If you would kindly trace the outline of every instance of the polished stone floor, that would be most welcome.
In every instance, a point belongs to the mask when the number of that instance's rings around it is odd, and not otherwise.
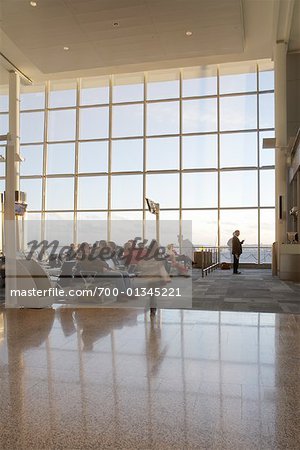
[[[204,311],[162,310],[151,320],[147,311],[132,309],[58,309],[36,310],[0,310],[0,448],[12,450],[27,449],[148,449],[269,449],[300,449],[300,315]]]
[[[231,271],[223,271],[219,269],[214,271],[203,278],[201,270],[197,269],[193,269],[192,278],[182,279],[176,279],[190,286],[190,298],[183,302],[179,297],[177,304],[173,305],[174,298],[168,306],[168,300],[163,308],[171,307],[201,310],[220,311],[291,313],[295,314],[300,313],[300,283],[284,282],[273,276],[270,269],[242,269],[241,275],[233,275]],[[5,298],[5,290],[0,288],[0,307],[4,306]],[[124,306],[141,306],[141,302],[135,299],[127,302]],[[86,304],[86,300],[81,303]],[[97,301],[92,304],[97,304]]]
[[[233,275],[231,271],[216,270],[202,279],[201,270],[193,269],[193,308],[196,309],[218,311],[236,311],[288,313],[300,313],[300,283],[284,282],[278,278],[272,276],[271,270],[265,269],[241,269],[241,275]]]

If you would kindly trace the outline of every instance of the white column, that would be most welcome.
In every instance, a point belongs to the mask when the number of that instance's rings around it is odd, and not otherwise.
[[[4,216],[5,246],[5,253],[6,261],[5,265],[6,271],[6,291],[5,295],[6,301],[6,307],[14,307],[18,306],[17,298],[11,295],[11,289],[16,289],[16,229],[15,206],[15,190],[19,190],[19,164],[16,160],[19,153],[19,137],[20,85],[20,79],[18,74],[14,72],[10,72],[9,77],[9,134],[6,153],[6,176],[5,193]]]
[[[280,260],[280,244],[285,243],[286,241],[286,225],[287,203],[287,172],[285,148],[287,144],[287,107],[286,84],[286,62],[287,44],[284,42],[277,42],[274,47],[275,85],[275,127],[276,145],[275,168],[275,181],[276,203],[276,226],[277,258],[277,268],[279,268]],[[280,218],[280,196],[282,199],[282,218]]]

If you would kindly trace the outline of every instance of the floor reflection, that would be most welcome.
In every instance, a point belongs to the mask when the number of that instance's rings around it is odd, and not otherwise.
[[[1,433],[0,448],[181,448],[299,448],[300,390],[299,352],[300,348],[300,316],[250,313],[160,310],[152,321],[148,313],[133,309],[60,309],[55,310],[2,310],[0,314],[0,333]]]

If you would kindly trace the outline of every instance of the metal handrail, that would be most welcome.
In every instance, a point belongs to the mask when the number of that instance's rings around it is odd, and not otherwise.
[[[244,251],[243,253],[242,264],[271,264],[272,258],[272,245],[261,245],[263,246],[254,245],[250,246],[244,245],[243,247]],[[207,266],[203,268],[205,275],[206,270],[208,273],[212,270],[216,268],[222,261],[226,262],[231,263],[231,249],[227,246],[213,246],[197,245],[193,244],[193,253],[196,251],[207,251],[209,250],[216,254],[216,257],[214,257],[212,265]]]

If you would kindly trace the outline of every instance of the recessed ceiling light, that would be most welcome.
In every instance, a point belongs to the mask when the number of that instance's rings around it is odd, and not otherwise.
[[[63,49],[63,50],[68,51],[70,48],[68,46],[64,46]]]
[[[192,36],[193,32],[192,34],[192,31],[186,31],[185,35],[186,33],[186,36]]]
[[[30,5],[33,7],[36,7],[37,6],[37,2],[35,1],[30,1]]]

